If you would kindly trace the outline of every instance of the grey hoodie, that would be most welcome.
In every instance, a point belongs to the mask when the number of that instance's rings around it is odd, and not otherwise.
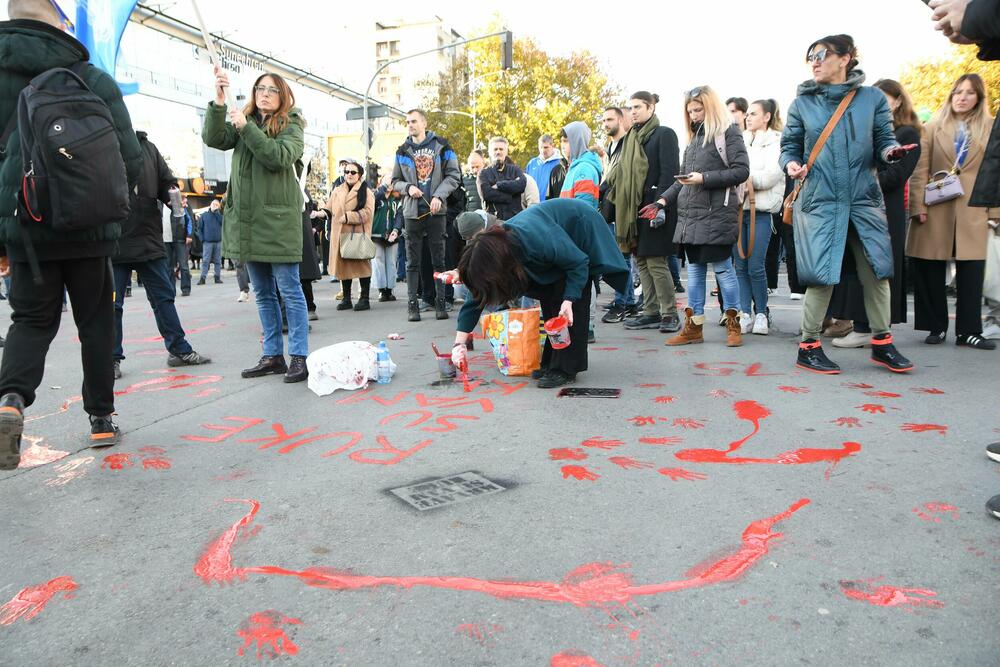
[[[566,157],[570,163],[576,160],[588,151],[592,134],[586,123],[576,121],[568,124],[563,129],[568,141],[570,148],[570,155]]]

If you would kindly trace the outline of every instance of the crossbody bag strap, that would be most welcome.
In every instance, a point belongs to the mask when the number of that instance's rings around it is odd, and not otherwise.
[[[841,101],[819,137],[810,154],[807,163],[807,177],[820,153],[825,144],[842,118],[848,107],[856,95],[857,89],[850,91]],[[796,200],[799,192],[804,184],[805,178],[799,180],[794,189],[792,201]]]

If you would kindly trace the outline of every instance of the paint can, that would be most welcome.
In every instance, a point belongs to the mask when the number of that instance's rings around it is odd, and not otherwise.
[[[551,344],[554,349],[563,349],[569,346],[571,341],[569,331],[569,325],[568,321],[565,317],[560,316],[547,320],[544,325],[545,331]]]
[[[439,373],[442,379],[448,379],[455,378],[457,374],[457,370],[452,360],[450,352],[447,354],[437,354],[436,356]]]

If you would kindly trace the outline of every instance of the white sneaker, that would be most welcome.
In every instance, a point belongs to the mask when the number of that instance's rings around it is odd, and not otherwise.
[[[789,298],[794,301],[798,301],[803,299],[803,294],[799,293],[793,293],[795,292],[791,293]]]
[[[237,302],[241,303],[246,302],[249,300],[249,293],[245,291],[241,291],[237,299]]]
[[[754,321],[748,313],[740,313],[739,318],[740,329],[742,334],[749,334],[754,327]]]
[[[754,319],[752,329],[752,333],[758,335],[768,335],[769,331],[768,318],[765,313],[757,313]]]
[[[983,329],[981,336],[987,339],[1000,339],[1000,325],[996,322],[990,322]]]
[[[870,345],[871,334],[852,331],[843,337],[835,338],[831,341],[834,347],[843,348],[862,348]]]

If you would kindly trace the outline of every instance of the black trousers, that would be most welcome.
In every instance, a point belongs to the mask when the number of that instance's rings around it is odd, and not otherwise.
[[[935,332],[947,332],[949,320],[945,278],[947,261],[941,260],[929,260],[910,257],[910,264],[914,284],[915,330]],[[986,260],[956,260],[956,281],[957,297],[955,335],[977,335],[982,333],[982,291]]]
[[[588,280],[583,290],[581,298],[573,303],[573,324],[570,328],[570,346],[556,351],[546,339],[541,360],[541,369],[558,370],[570,375],[588,370],[588,346],[587,341],[589,325],[590,304],[593,292],[592,280]],[[538,300],[541,306],[542,323],[558,315],[563,299],[565,288],[565,279],[548,285],[531,284],[525,295]]]
[[[787,276],[790,292],[794,293],[803,294],[804,290],[798,280],[796,266],[796,255],[793,231],[793,226],[783,223],[781,213],[772,213],[772,225],[777,234],[772,234],[765,262],[765,267],[767,274],[768,287],[776,290],[778,283],[778,270],[780,251],[783,246],[785,252]]]
[[[58,333],[62,312],[64,288],[68,293],[80,341],[84,376],[82,388],[83,407],[91,415],[106,416],[114,413],[114,389],[113,356],[115,336],[114,283],[109,258],[102,257],[40,262],[43,285],[34,285],[28,262],[12,262],[10,303],[12,308],[12,323],[8,333],[0,369],[0,395],[13,392],[23,396],[26,407],[34,403],[36,389],[42,382],[46,357],[50,344]]]
[[[314,298],[312,284],[312,280],[301,280],[302,291],[306,301],[308,312],[315,312],[317,308]]]

